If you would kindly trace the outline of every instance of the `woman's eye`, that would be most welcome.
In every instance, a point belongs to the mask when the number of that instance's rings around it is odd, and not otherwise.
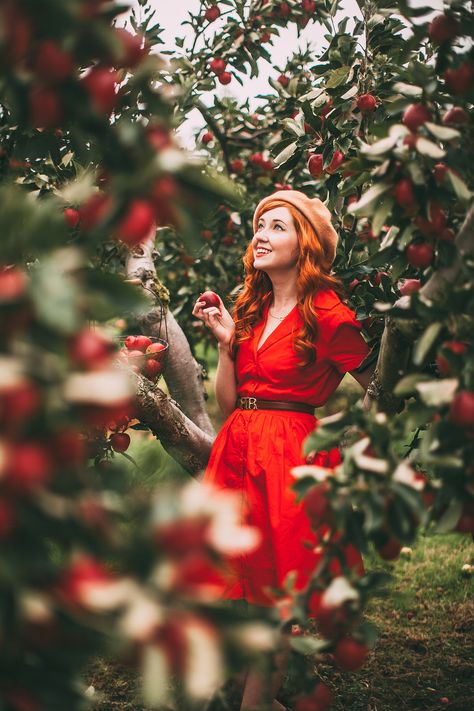
[[[276,224],[275,227],[275,229],[279,228],[281,230],[283,229],[281,225],[280,224]]]

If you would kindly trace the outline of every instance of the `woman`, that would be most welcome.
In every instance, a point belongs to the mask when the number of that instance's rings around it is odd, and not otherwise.
[[[230,315],[221,301],[219,307],[205,308],[205,303],[198,300],[192,312],[211,329],[217,340],[219,357],[215,386],[217,402],[227,419],[215,441],[203,480],[218,487],[231,488],[242,494],[246,522],[261,530],[262,541],[257,550],[233,562],[234,578],[224,597],[259,605],[272,605],[272,589],[280,588],[288,573],[295,571],[297,588],[304,587],[317,563],[317,553],[303,542],[314,539],[307,516],[293,494],[291,468],[303,463],[302,442],[315,427],[314,408],[324,404],[348,370],[365,389],[370,381],[371,371],[357,370],[369,351],[353,313],[340,299],[341,284],[330,272],[335,256],[338,237],[331,223],[330,213],[318,198],[311,199],[299,191],[286,190],[276,192],[262,200],[256,208],[253,221],[254,235],[244,255],[245,282]],[[261,700],[258,679],[248,675],[241,710],[255,708]],[[333,451],[317,455],[314,463],[331,467],[340,461],[339,452]],[[353,550],[348,550],[349,565],[360,566],[360,556]],[[275,699],[273,709],[283,709]]]

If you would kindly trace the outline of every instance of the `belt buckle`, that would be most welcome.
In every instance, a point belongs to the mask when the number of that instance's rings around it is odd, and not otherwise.
[[[245,410],[258,409],[257,406],[257,401],[255,397],[243,396],[242,395],[239,399],[240,403],[240,407]]]

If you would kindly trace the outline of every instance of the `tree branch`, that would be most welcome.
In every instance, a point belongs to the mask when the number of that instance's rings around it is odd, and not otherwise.
[[[378,360],[372,380],[368,387],[367,392],[370,399],[377,402],[379,409],[389,412],[394,412],[399,409],[403,401],[393,395],[393,389],[408,367],[413,342],[420,333],[421,327],[419,321],[393,318],[388,318],[383,332]],[[452,265],[437,270],[420,290],[419,294],[422,299],[432,301],[441,300],[446,285],[455,282],[461,272],[463,255],[474,254],[474,205],[471,205],[455,241],[457,252]],[[395,306],[403,306],[408,303],[409,297],[405,296],[396,302]]]

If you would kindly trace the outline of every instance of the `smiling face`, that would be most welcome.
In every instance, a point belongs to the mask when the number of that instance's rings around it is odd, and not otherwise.
[[[295,225],[291,214],[287,207],[280,206],[264,212],[259,218],[257,230],[252,240],[252,244],[254,259],[254,268],[268,272],[277,272],[294,271],[298,260],[299,252],[299,244]]]

